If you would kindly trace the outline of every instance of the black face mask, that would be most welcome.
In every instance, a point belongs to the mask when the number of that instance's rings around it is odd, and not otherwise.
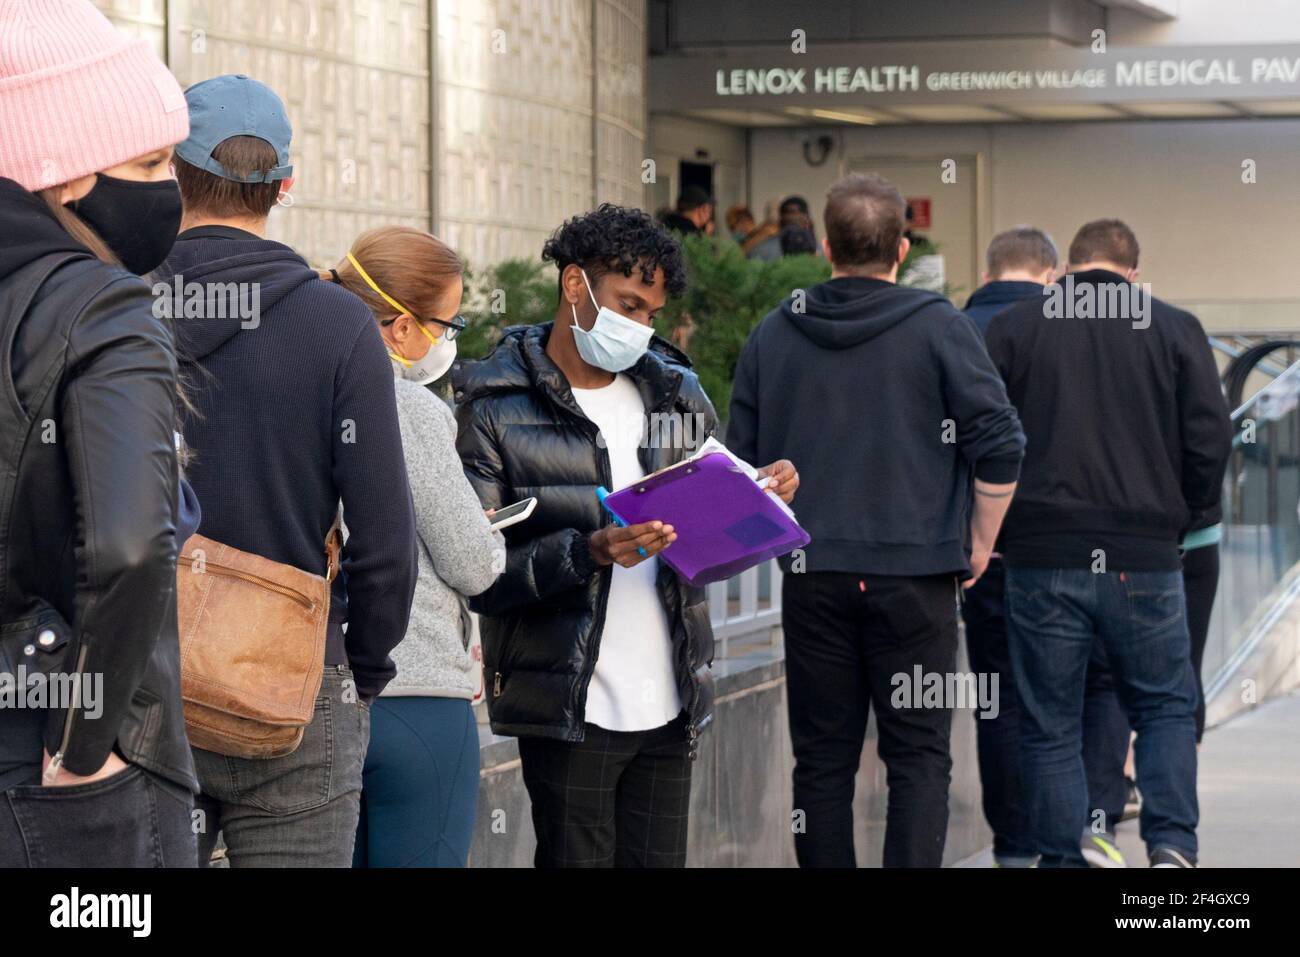
[[[141,275],[151,272],[163,262],[171,250],[179,230],[182,213],[181,195],[176,181],[140,182],[123,180],[98,173],[95,187],[84,197],[67,205],[94,230],[129,271]]]

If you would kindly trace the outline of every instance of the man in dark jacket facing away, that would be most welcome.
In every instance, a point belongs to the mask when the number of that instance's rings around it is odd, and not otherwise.
[[[461,458],[484,507],[497,508],[534,495],[539,501],[530,519],[506,530],[507,562],[503,575],[470,605],[481,614],[489,715],[495,732],[516,735],[537,838],[537,866],[682,866],[685,862],[690,773],[700,731],[712,718],[712,637],[704,589],[690,587],[655,556],[677,538],[672,527],[654,521],[623,528],[611,524],[596,495],[597,485],[613,490],[682,460],[716,430],[716,415],[684,355],[652,335],[651,322],[669,296],[682,293],[686,279],[679,243],[645,213],[608,204],[565,223],[544,246],[543,256],[559,268],[559,297],[554,322],[510,329],[487,360],[457,364],[454,374]],[[788,502],[799,482],[792,465],[783,461],[760,471],[776,480],[774,491]]]
[[[986,270],[983,277],[985,283],[971,295],[963,309],[983,334],[994,316],[1024,299],[1041,299],[1043,287],[1055,278],[1059,258],[1056,246],[1049,235],[1036,227],[1022,225],[999,233],[992,239],[986,252]]]
[[[1178,548],[1183,531],[1216,520],[1232,431],[1210,347],[1196,317],[1153,298],[1148,288],[1137,285],[1138,244],[1130,228],[1115,219],[1083,225],[1070,246],[1068,273],[1037,301],[1026,301],[994,318],[985,341],[1024,423],[1029,442],[1021,484],[1003,532],[1009,645],[1023,707],[1020,734],[1023,777],[1030,791],[1031,819],[1042,866],[1084,866],[1079,839],[1087,826],[1088,791],[1081,751],[1086,669],[1099,638],[1120,700],[1136,733],[1136,768],[1144,801],[1139,825],[1153,866],[1194,867],[1197,850],[1195,695]]]
[[[949,745],[953,701],[924,707],[917,674],[949,677],[956,667],[958,582],[976,580],[986,566],[1017,477],[1024,442],[1014,410],[971,322],[938,294],[896,285],[897,269],[907,254],[905,204],[897,189],[879,176],[852,174],[833,185],[826,196],[824,249],[833,266],[831,280],[793,295],[755,327],[738,362],[728,430],[728,446],[744,459],[789,457],[803,470],[800,520],[813,539],[805,551],[781,560],[790,728],[795,757],[796,855],[803,866],[854,866],[852,798],[870,707],[875,707],[889,790],[885,866],[939,866],[943,858],[951,764]]]
[[[1000,555],[996,550],[982,578],[966,592],[962,611],[971,670],[978,674],[998,675],[998,715],[976,721],[978,756],[984,813],[994,833],[994,860],[1001,867],[1031,867],[1037,860],[1026,818],[1027,810],[1019,768],[1019,700],[1010,663],[1003,606],[1005,575]],[[1018,226],[995,235],[987,248],[985,282],[967,301],[964,311],[983,333],[994,316],[1026,298],[1041,300],[1044,286],[1054,280],[1059,258],[1055,244],[1045,232],[1032,226]]]
[[[222,829],[232,866],[350,866],[359,812],[362,766],[369,739],[369,704],[396,672],[388,653],[405,635],[416,576],[414,520],[400,436],[391,366],[372,314],[358,298],[319,277],[293,249],[264,238],[269,211],[293,183],[287,163],[290,130],[280,99],[268,88],[244,76],[220,76],[188,89],[192,134],[177,149],[175,163],[185,209],[181,233],[160,274],[177,334],[177,349],[195,408],[182,429],[194,456],[186,472],[204,509],[199,533],[218,542],[323,576],[326,572],[325,540],[341,503],[348,531],[341,572],[333,581],[323,678],[315,713],[297,750],[282,757],[251,761],[194,748],[205,817],[199,843],[201,864]],[[388,489],[376,488],[376,477],[397,477]]]

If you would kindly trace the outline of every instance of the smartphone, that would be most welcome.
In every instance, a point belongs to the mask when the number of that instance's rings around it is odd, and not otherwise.
[[[531,515],[537,504],[537,497],[531,497],[498,509],[490,518],[490,525],[493,531],[500,530],[525,520]]]

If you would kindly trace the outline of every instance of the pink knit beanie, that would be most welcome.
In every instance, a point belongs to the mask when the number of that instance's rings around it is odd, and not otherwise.
[[[100,171],[186,139],[189,127],[187,106],[180,86],[144,40],[134,40],[117,30],[88,0],[0,0],[0,174],[34,192]]]

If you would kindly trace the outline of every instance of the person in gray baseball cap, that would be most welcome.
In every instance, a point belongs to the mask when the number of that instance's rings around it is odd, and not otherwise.
[[[182,230],[159,278],[169,286],[163,300],[173,318],[182,377],[189,384],[192,407],[181,426],[193,458],[186,472],[204,509],[200,534],[224,544],[322,576],[326,575],[326,537],[342,502],[348,526],[342,573],[333,579],[322,681],[313,716],[296,751],[278,758],[254,760],[193,748],[205,826],[199,837],[200,863],[208,860],[220,830],[232,867],[351,865],[370,724],[370,702],[396,673],[389,654],[406,632],[417,570],[414,520],[404,461],[390,360],[373,315],[359,297],[318,275],[291,247],[266,238],[268,216],[294,185],[289,155],[292,132],[283,102],[270,88],[244,75],[226,75],[203,81],[187,90],[191,134],[177,149],[174,163],[184,205]],[[401,476],[387,489],[375,476]]]

